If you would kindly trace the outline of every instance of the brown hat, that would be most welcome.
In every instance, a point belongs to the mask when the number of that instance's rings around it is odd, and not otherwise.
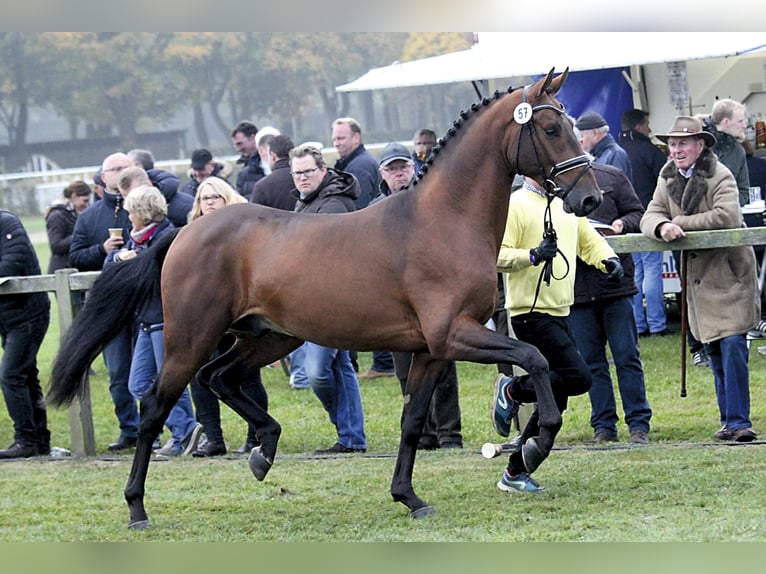
[[[667,134],[656,134],[657,139],[665,143],[667,143],[669,137],[701,137],[708,147],[715,145],[716,139],[712,133],[704,131],[701,120],[695,117],[687,116],[677,116],[672,126]]]

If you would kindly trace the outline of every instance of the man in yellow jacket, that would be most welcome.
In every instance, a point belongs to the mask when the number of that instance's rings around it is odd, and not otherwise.
[[[569,326],[569,312],[574,300],[576,257],[606,273],[616,281],[624,274],[618,257],[605,240],[586,219],[565,213],[562,200],[555,198],[551,202],[533,179],[525,178],[523,186],[511,195],[505,232],[498,259],[498,267],[504,274],[507,312],[516,338],[537,347],[549,363],[551,386],[555,401],[561,413],[567,408],[568,397],[586,393],[591,385],[591,373],[578,351]],[[527,375],[510,377],[500,374],[496,377],[492,415],[493,426],[501,436],[509,436],[511,421],[521,403],[536,401],[534,389]],[[543,490],[527,471],[520,448],[510,455],[508,465],[496,486],[503,491],[535,492]],[[539,433],[539,417],[536,409],[522,433],[520,445]]]

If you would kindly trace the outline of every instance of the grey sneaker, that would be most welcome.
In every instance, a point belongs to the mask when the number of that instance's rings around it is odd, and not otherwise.
[[[496,486],[501,490],[507,492],[529,492],[534,493],[546,490],[538,484],[527,472],[523,472],[516,476],[511,476],[506,468]]]
[[[640,429],[630,430],[630,443],[635,444],[645,445],[649,443],[648,432]]]
[[[182,444],[182,450],[181,455],[189,455],[197,450],[202,436],[204,436],[204,426],[198,422],[191,432],[184,440]]]
[[[182,450],[175,447],[174,443],[174,439],[172,437],[160,448],[154,450],[154,454],[160,456],[169,457],[173,457],[178,456],[182,454]]]
[[[510,434],[511,423],[514,417],[518,412],[521,403],[514,400],[510,393],[510,388],[513,378],[500,373],[496,377],[494,381],[493,401],[491,407],[491,419],[493,426],[498,434],[503,437],[508,437]]]
[[[714,438],[717,440],[726,441],[730,441],[734,439],[733,435],[727,426],[722,426],[719,430],[714,433]]]
[[[702,350],[695,351],[692,355],[693,362],[693,366],[698,367],[705,367],[709,366],[709,359],[704,349],[700,349]]]

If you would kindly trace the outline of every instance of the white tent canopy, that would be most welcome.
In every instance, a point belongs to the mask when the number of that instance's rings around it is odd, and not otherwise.
[[[592,32],[518,32],[514,33],[480,33],[478,43],[468,50],[373,69],[352,82],[336,87],[336,91],[347,92],[485,80],[544,74],[554,67],[560,72],[569,67],[570,71],[579,71],[673,61],[684,61],[716,57],[740,56],[766,49],[766,33],[762,33]]]

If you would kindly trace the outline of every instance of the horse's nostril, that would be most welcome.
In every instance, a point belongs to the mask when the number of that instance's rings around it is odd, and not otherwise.
[[[582,209],[586,215],[595,210],[601,203],[601,199],[596,196],[591,196],[583,199],[582,204]]]

